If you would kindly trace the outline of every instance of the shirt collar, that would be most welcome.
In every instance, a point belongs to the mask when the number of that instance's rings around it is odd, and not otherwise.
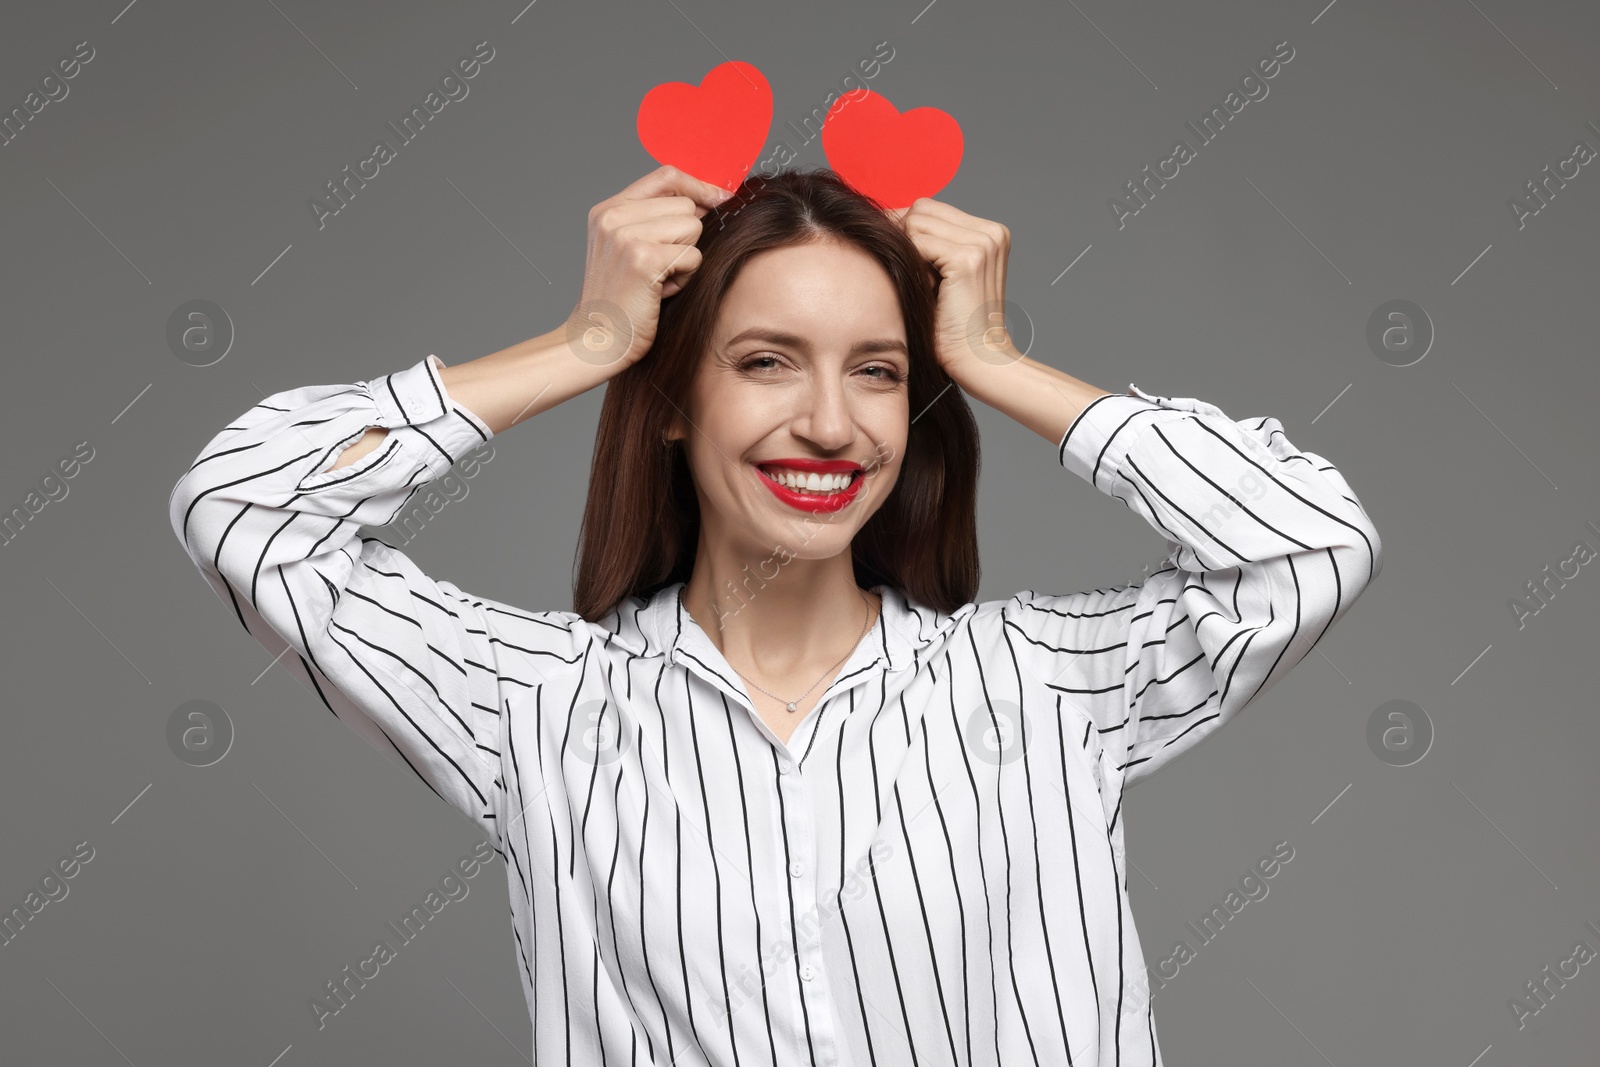
[[[909,600],[899,589],[886,585],[871,587],[881,598],[882,607],[877,622],[864,640],[870,641],[889,672],[899,671],[915,665],[916,658],[954,618]],[[639,616],[639,623],[648,651],[676,658],[686,627],[693,620],[680,607],[679,594],[685,583],[678,581],[665,586],[650,597]]]

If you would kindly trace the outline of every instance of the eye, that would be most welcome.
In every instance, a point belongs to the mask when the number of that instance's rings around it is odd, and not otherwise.
[[[892,365],[879,363],[869,365],[863,368],[863,372],[877,371],[882,373],[876,374],[869,374],[869,376],[885,382],[898,382],[903,379],[899,369]]]
[[[741,361],[738,365],[739,370],[744,371],[755,369],[770,369],[767,367],[758,367],[757,364],[764,364],[775,365],[778,360],[777,356],[769,354],[762,354],[749,357]]]

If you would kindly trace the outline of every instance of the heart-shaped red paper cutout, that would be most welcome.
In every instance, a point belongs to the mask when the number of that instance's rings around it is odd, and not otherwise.
[[[708,71],[698,87],[685,82],[666,82],[653,87],[642,100],[637,115],[637,132],[646,151],[659,163],[670,165],[721,188],[734,189],[746,178],[759,155],[771,125],[773,109],[772,93],[766,77],[750,63],[730,60]]]
[[[821,132],[822,145],[832,168],[854,188],[890,209],[910,206],[918,197],[931,197],[948,183],[960,166],[964,144],[960,126],[951,115],[934,107],[919,107],[901,113],[884,97],[864,88],[837,99],[826,117]]]

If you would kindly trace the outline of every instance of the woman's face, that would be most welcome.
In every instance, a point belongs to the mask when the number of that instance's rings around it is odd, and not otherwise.
[[[767,250],[748,259],[726,294],[690,391],[687,426],[680,417],[673,434],[682,437],[701,506],[702,534],[742,555],[824,559],[843,551],[891,491],[900,470],[910,418],[907,380],[910,364],[897,293],[887,273],[873,258],[853,246],[830,241]]]

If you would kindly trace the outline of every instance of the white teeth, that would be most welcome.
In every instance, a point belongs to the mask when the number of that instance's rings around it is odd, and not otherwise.
[[[767,472],[771,478],[781,484],[798,491],[823,493],[836,492],[848,487],[853,477],[848,473],[824,474],[813,472],[802,472],[779,468],[771,468]]]

